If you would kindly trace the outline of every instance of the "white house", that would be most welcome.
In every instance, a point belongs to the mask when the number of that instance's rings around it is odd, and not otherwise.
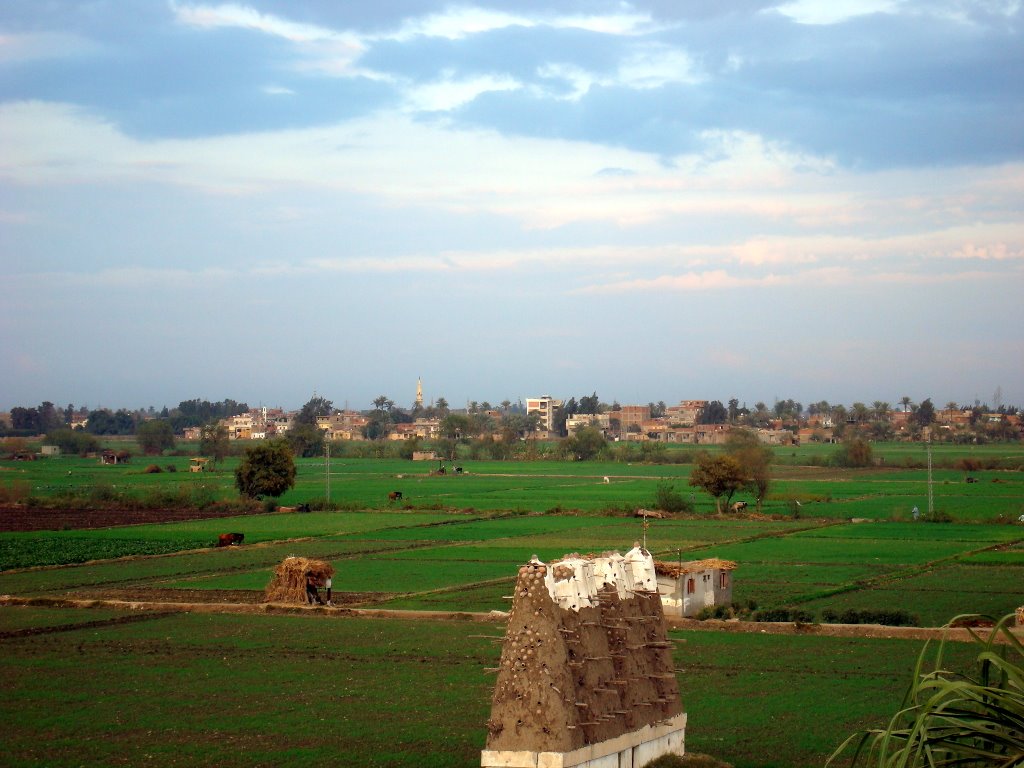
[[[678,563],[654,562],[657,575],[658,590],[662,597],[663,608],[666,616],[695,617],[703,608],[732,604],[732,572],[737,566],[734,562],[713,558],[703,560]]]

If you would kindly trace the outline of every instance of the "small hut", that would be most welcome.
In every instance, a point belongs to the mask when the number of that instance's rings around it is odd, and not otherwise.
[[[267,602],[291,603],[304,604],[308,603],[306,587],[308,576],[312,576],[318,586],[324,586],[326,579],[333,577],[334,569],[328,562],[301,557],[292,556],[286,558],[275,568],[274,575],[265,592]]]
[[[703,608],[730,604],[732,600],[732,571],[737,568],[737,563],[716,558],[711,558],[703,560],[675,563],[655,561],[658,587],[666,615],[687,617],[697,615]]]

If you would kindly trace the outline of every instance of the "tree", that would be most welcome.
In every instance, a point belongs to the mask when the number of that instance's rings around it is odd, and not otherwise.
[[[316,426],[318,418],[330,416],[334,410],[332,401],[326,399],[322,397],[314,395],[308,402],[304,404],[294,419],[293,426],[299,424],[305,424]]]
[[[285,433],[284,438],[295,455],[306,458],[322,455],[324,449],[325,431],[314,424],[304,423],[296,423]]]
[[[912,404],[912,400],[909,396],[903,395],[900,400],[900,405],[902,405],[904,409],[904,413],[907,413],[911,404]]]
[[[46,443],[57,445],[63,454],[76,454],[83,455],[91,451],[99,450],[99,442],[93,435],[80,431],[63,428],[46,434]]]
[[[170,421],[162,419],[152,419],[141,423],[136,432],[136,438],[145,455],[159,455],[166,449],[172,449],[175,444],[174,433]]]
[[[566,450],[578,461],[586,461],[599,455],[607,446],[603,433],[595,427],[582,427],[565,440]]]
[[[935,411],[934,406],[930,398],[921,402],[914,414],[914,419],[920,426],[924,427],[928,426],[935,421]]]
[[[714,400],[706,404],[701,410],[697,418],[697,423],[702,424],[716,424],[725,423],[728,418],[728,413],[725,407],[720,401]]]
[[[831,458],[831,463],[837,466],[858,468],[871,466],[873,462],[873,453],[870,444],[858,436],[846,440],[833,454]]]
[[[757,509],[760,513],[771,482],[770,466],[775,456],[770,448],[762,443],[754,432],[742,429],[733,429],[729,434],[726,443],[726,453],[737,459],[743,470],[746,481],[746,485],[755,496]]]
[[[236,486],[242,495],[252,499],[265,496],[278,497],[295,485],[296,470],[293,453],[286,441],[278,439],[247,448],[240,464],[235,471]]]
[[[228,454],[230,450],[230,442],[227,427],[219,423],[212,423],[202,427],[200,434],[200,453],[211,458],[215,464],[220,463]]]
[[[582,396],[579,400],[579,412],[585,414],[596,415],[599,411],[600,401],[595,391],[591,396]]]
[[[722,498],[727,508],[732,497],[736,491],[744,487],[745,479],[743,468],[734,456],[724,454],[714,457],[703,451],[699,456],[689,481],[689,485],[701,488],[715,499],[716,511],[720,514],[722,510]]]
[[[739,402],[737,398],[730,398],[728,402],[727,410],[728,414],[728,421],[731,423],[735,423],[738,417],[740,409],[739,406]]]

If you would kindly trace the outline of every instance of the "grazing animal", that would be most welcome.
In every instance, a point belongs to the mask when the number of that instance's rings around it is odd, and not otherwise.
[[[403,496],[402,491],[393,491],[388,493],[388,497],[389,501],[393,501],[402,500]]]
[[[217,547],[223,547],[239,545],[244,541],[244,533],[226,533],[224,534],[220,534],[218,538]]]
[[[464,469],[460,466],[456,466],[453,471],[457,474],[462,474]]]
[[[610,479],[608,476],[604,476],[603,478],[603,482],[606,484],[608,484],[610,483]]]
[[[736,512],[747,509],[748,503],[744,501],[737,501],[731,505],[732,512]]]
[[[968,476],[966,479],[967,484],[968,483],[975,483],[979,482],[977,478],[972,476]]]

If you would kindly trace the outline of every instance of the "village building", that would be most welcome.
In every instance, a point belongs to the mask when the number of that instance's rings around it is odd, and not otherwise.
[[[658,587],[666,616],[694,617],[704,609],[718,606],[729,606],[732,601],[733,578],[732,573],[737,567],[734,562],[713,558],[676,564],[657,561],[655,565]]]
[[[540,421],[539,425],[541,430],[549,433],[554,432],[555,428],[554,418],[556,410],[564,405],[564,401],[553,398],[549,395],[535,398],[527,398],[526,403],[526,407],[527,415],[538,414]]]

